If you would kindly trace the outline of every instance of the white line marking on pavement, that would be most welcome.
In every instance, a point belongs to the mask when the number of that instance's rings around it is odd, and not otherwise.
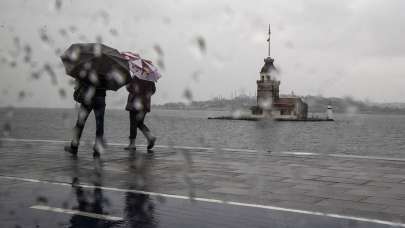
[[[329,157],[346,158],[360,159],[373,160],[379,160],[394,161],[405,162],[405,159],[401,158],[390,157],[372,156],[368,156],[345,154],[327,154],[307,152],[282,151],[280,152],[274,151],[269,154],[278,155],[276,154],[295,156],[312,156],[310,157],[319,156]],[[182,146],[155,145],[156,148],[169,148],[180,149],[199,150],[218,151],[216,150],[228,151],[253,153],[262,152],[266,152],[264,151],[249,149],[225,148],[200,147]],[[56,140],[32,139],[3,138],[0,138],[0,141],[24,142],[39,142],[56,143],[60,144],[63,143],[67,143],[70,141]],[[108,145],[115,146],[125,146],[128,144],[120,143],[108,143]],[[136,145],[142,147],[146,147],[146,145],[142,144],[140,145]]]
[[[321,155],[319,153],[305,152],[279,152],[277,153],[291,155],[308,156],[317,156]]]
[[[67,214],[84,216],[93,218],[106,220],[115,221],[120,221],[124,220],[123,218],[119,217],[112,216],[100,214],[86,212],[74,210],[59,208],[46,206],[40,205],[36,205],[29,207],[32,209],[36,209],[41,210]]]
[[[244,203],[232,201],[226,201],[214,199],[204,198],[191,198],[187,196],[178,195],[161,193],[143,191],[127,189],[123,189],[111,187],[98,186],[79,184],[80,187],[85,188],[92,188],[90,189],[98,188],[104,190],[119,192],[129,192],[147,195],[187,200],[191,199],[196,201],[212,203],[225,204],[236,206],[265,209],[270,210],[280,211],[300,214],[321,216],[338,219],[353,220],[353,221],[366,222],[397,227],[405,227],[405,223],[394,222],[376,219],[365,218],[356,216],[344,215],[314,211],[303,210],[290,208],[286,208],[274,206],[256,204]],[[24,178],[8,176],[1,176],[0,174],[0,179],[4,179],[15,180],[38,183],[43,183],[55,185],[66,186],[71,186],[70,184],[59,182],[55,182]]]

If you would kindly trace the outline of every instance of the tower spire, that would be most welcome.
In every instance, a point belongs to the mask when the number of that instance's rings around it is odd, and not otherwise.
[[[270,36],[271,34],[270,25],[269,23],[268,37],[267,41],[268,43],[268,57],[270,57]]]

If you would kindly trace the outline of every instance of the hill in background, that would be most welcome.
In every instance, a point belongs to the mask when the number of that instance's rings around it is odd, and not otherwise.
[[[335,113],[356,113],[379,114],[405,114],[405,103],[375,103],[356,100],[350,97],[339,98],[335,97],[330,97],[328,98],[320,96],[306,96],[302,97],[309,106],[309,113],[321,113],[325,112],[328,104],[331,104]],[[232,99],[226,99],[221,97],[217,97],[206,101],[194,101],[187,104],[182,102],[168,103],[160,105],[155,105],[152,107],[159,109],[186,110],[221,110],[225,111],[242,110],[249,110],[250,107],[256,105],[256,97],[251,97],[244,95],[240,95]]]

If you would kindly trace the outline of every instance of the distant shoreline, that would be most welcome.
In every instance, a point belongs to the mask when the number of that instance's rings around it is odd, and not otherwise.
[[[319,96],[303,96],[301,97],[309,106],[309,113],[312,114],[325,113],[328,105],[331,104],[333,108],[333,113],[350,114],[386,114],[405,115],[405,103],[375,103],[359,101],[349,97],[341,98],[337,98],[333,97],[327,98]],[[215,111],[232,112],[237,111],[250,112],[250,107],[256,105],[256,98],[242,95],[231,99],[225,99],[220,97],[205,101],[193,101],[187,104],[182,102],[173,102],[156,105],[152,105],[152,110],[169,110],[178,111],[182,110],[187,111]],[[38,107],[13,107],[11,108],[20,109],[41,109],[70,110],[75,108],[60,108]],[[125,111],[124,108],[111,108],[107,106],[107,110],[121,110]],[[10,107],[5,106],[0,108],[0,110],[7,109]]]

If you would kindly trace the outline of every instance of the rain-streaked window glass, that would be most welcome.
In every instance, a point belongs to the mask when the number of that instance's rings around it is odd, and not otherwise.
[[[370,1],[295,0],[219,1],[154,0],[120,1],[102,0],[76,1],[48,0],[42,1],[2,0],[0,8],[0,227],[405,227],[405,89],[405,15],[405,2],[400,0]]]

